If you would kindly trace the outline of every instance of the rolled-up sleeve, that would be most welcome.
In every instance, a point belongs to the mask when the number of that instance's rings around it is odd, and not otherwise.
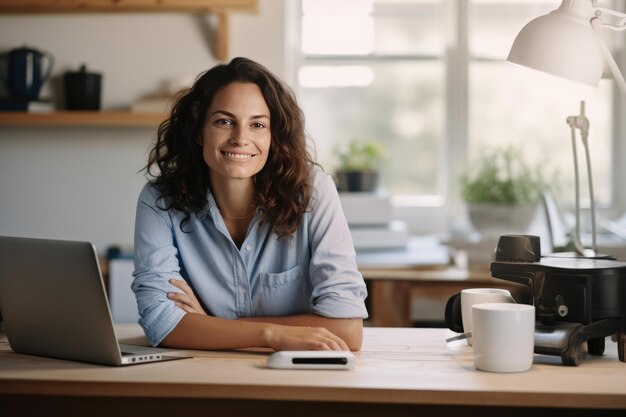
[[[172,278],[181,279],[180,270],[172,229],[172,224],[167,211],[162,210],[157,206],[158,192],[151,184],[147,184],[141,192],[138,200],[135,223],[134,252],[134,267],[132,289],[136,297],[140,317],[139,323],[142,327],[149,341],[153,346],[157,346],[175,327],[186,313],[167,298],[167,292],[179,291],[167,281]]]
[[[368,314],[364,302],[367,295],[365,283],[361,274],[357,268],[355,251],[351,235],[340,203],[338,194],[334,183],[329,175],[318,171],[314,178],[314,193],[311,207],[309,225],[309,236],[311,247],[310,278],[313,285],[312,300],[314,314],[334,318],[367,318]]]

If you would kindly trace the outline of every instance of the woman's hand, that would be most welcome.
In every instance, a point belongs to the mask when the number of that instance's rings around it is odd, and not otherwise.
[[[263,335],[266,341],[267,346],[277,351],[282,350],[350,350],[346,343],[340,338],[323,327],[305,327],[277,325],[269,325],[265,330]]]
[[[170,279],[169,283],[183,291],[182,293],[174,292],[167,293],[168,299],[175,301],[176,306],[188,313],[191,313],[207,315],[189,285],[184,280],[174,279]]]

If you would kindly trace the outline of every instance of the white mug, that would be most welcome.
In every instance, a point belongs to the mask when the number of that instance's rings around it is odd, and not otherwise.
[[[534,349],[535,315],[535,306],[524,304],[496,303],[487,303],[485,304],[476,304],[472,307],[473,323],[473,344],[474,362],[476,369],[494,372],[521,372],[529,370],[532,366]]]
[[[515,301],[508,290],[493,288],[475,288],[471,289],[465,289],[461,291],[461,306],[463,329],[464,333],[473,333],[472,327],[472,306],[481,303],[515,303]],[[472,335],[467,335],[467,342],[471,347],[472,343]]]

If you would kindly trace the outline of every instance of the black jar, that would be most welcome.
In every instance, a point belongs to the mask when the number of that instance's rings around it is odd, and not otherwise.
[[[83,64],[78,72],[66,72],[64,75],[64,85],[66,109],[71,110],[100,110],[101,95],[102,75],[97,73],[91,73],[87,72],[86,66]]]

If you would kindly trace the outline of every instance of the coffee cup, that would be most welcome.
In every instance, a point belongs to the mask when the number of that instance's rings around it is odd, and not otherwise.
[[[528,370],[532,367],[534,348],[535,312],[534,306],[525,304],[495,303],[485,303],[472,306],[473,328],[473,344],[474,362],[476,369],[493,372],[523,372]]]
[[[463,330],[467,334],[467,342],[471,347],[473,338],[473,329],[472,306],[476,304],[487,303],[515,303],[515,301],[508,290],[495,288],[473,288],[471,289],[465,289],[461,291],[461,310]]]

